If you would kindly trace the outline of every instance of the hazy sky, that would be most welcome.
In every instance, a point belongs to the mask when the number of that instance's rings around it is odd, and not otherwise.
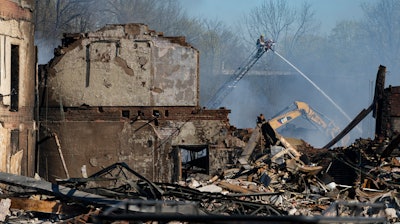
[[[197,17],[213,19],[217,19],[228,23],[226,25],[234,25],[242,18],[244,14],[248,14],[253,8],[261,5],[266,0],[180,0],[184,9],[192,16]],[[324,32],[329,32],[335,25],[337,21],[359,19],[362,15],[362,11],[359,5],[363,2],[375,2],[380,0],[308,0],[307,2],[311,4],[316,14],[316,18],[321,24],[321,30]],[[298,0],[287,0],[293,7],[300,8],[304,1]]]

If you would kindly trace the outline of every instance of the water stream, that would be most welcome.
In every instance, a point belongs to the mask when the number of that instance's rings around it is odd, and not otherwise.
[[[334,102],[333,99],[332,99],[320,88],[310,79],[302,72],[295,66],[282,56],[278,53],[278,52],[274,51],[273,52],[288,64],[294,69],[309,82],[326,98],[344,115],[349,121],[353,121],[352,120],[341,107]]]

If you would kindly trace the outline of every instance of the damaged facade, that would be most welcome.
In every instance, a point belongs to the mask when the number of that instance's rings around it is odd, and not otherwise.
[[[384,223],[388,221],[399,221],[399,194],[400,167],[398,147],[400,142],[400,87],[384,88],[385,67],[380,66],[376,83],[375,97],[370,107],[364,111],[337,136],[343,136],[372,111],[376,120],[376,139],[359,139],[348,147],[316,149],[301,140],[278,135],[262,115],[257,120],[256,128],[239,130],[231,126],[228,119],[229,109],[210,110],[199,107],[199,52],[187,43],[183,37],[166,37],[142,24],[109,25],[95,32],[65,35],[53,58],[48,64],[41,66],[36,76],[36,60],[33,42],[32,1],[3,0],[0,10],[0,88],[2,113],[0,117],[1,161],[0,183],[17,188],[1,188],[0,221],[13,220],[17,223],[32,217],[29,212],[48,214],[47,220],[67,218],[69,223],[114,220],[200,221],[247,222],[270,221],[320,223],[344,222]],[[32,178],[36,172],[42,179]]]
[[[377,111],[376,120],[376,136],[381,139],[392,139],[397,136],[400,132],[400,86],[389,86],[388,88],[384,89],[382,99],[378,102],[378,106],[380,110]]]
[[[34,118],[35,96],[36,58],[36,51],[34,43],[33,4],[33,0],[2,0],[0,10],[0,142],[0,171],[3,172],[33,176],[35,172],[35,155],[36,131]]]
[[[160,33],[150,30],[144,24],[128,24],[124,25],[109,25],[95,32],[65,35],[61,46],[57,48],[55,57],[40,70],[40,100],[39,169],[40,176],[52,181],[58,178],[84,177],[114,163],[123,161],[149,179],[155,181],[170,182],[178,180],[192,170],[196,172],[211,173],[229,163],[226,159],[233,149],[229,148],[229,131],[228,110],[203,110],[199,105],[199,52],[187,43],[183,37],[165,37]]]

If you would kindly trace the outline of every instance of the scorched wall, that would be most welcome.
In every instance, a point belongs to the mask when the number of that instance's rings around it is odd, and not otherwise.
[[[66,36],[63,41],[63,46],[57,49],[58,54],[50,63],[46,75],[48,88],[49,106],[55,106],[78,107],[84,104],[91,106],[124,106],[128,105],[143,106],[198,106],[199,98],[198,51],[178,38],[174,39],[162,37],[153,31],[148,30],[147,26],[138,24],[128,24],[126,25],[110,25],[96,32],[84,34],[78,34]]]
[[[193,166],[200,167],[200,172],[211,173],[223,167],[226,160],[218,158],[227,158],[232,148],[228,143],[230,126],[228,119],[229,110],[204,110],[199,107],[199,52],[191,46],[181,37],[165,37],[142,24],[127,24],[125,25],[110,25],[91,33],[66,35],[52,60],[40,69],[41,84],[40,99],[41,105],[40,112],[39,171],[41,176],[52,181],[58,178],[81,177],[89,176],[105,167],[118,162],[125,162],[133,169],[153,181],[172,182],[185,177],[189,172],[198,172]]]
[[[34,40],[33,7],[33,1],[24,0],[20,1],[2,0],[0,4],[0,143],[0,171],[31,176],[34,174],[35,160],[36,125],[34,119],[35,93],[36,55]]]
[[[376,118],[378,122],[377,123],[376,132],[376,136],[385,139],[391,139],[400,134],[400,86],[390,86],[384,90],[383,95],[383,100],[379,101],[378,107],[380,111],[377,113],[378,117]]]

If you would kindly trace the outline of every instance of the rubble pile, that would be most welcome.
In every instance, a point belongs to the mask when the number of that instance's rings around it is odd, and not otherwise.
[[[392,221],[399,220],[399,195],[397,191],[399,187],[399,157],[392,157],[379,160],[379,155],[374,150],[376,143],[369,139],[359,139],[348,148],[336,148],[332,150],[314,148],[306,144],[297,145],[297,150],[301,155],[298,160],[286,154],[280,158],[274,160],[274,150],[286,150],[282,147],[273,146],[268,156],[261,156],[249,165],[229,170],[206,181],[196,176],[189,178],[188,182],[182,184],[202,191],[206,189],[226,195],[240,195],[247,200],[274,205],[282,214],[291,215],[314,216],[329,215],[332,205],[351,203],[361,205],[381,204],[382,209],[381,213],[374,213],[370,208],[359,214],[364,217],[386,217]],[[261,196],[255,197],[256,194],[269,193]],[[246,198],[245,194],[252,195]]]
[[[296,218],[312,217],[317,218],[303,222],[316,223],[322,221],[335,222],[380,223],[400,221],[399,216],[400,201],[399,194],[400,162],[397,156],[382,157],[378,152],[387,149],[390,142],[379,143],[369,139],[359,139],[350,146],[330,150],[314,148],[303,141],[294,139],[287,139],[276,134],[277,144],[267,146],[262,152],[253,152],[246,164],[239,162],[232,168],[210,175],[199,173],[191,174],[188,178],[177,183],[153,183],[123,163],[114,164],[87,178],[73,178],[59,181],[56,185],[42,180],[1,173],[0,180],[4,185],[1,203],[2,222],[16,223],[35,217],[36,223],[41,223],[40,220],[53,221],[67,220],[71,223],[99,222],[123,220],[206,221],[197,217],[212,217],[215,222],[219,216],[232,217],[237,221],[244,215],[248,222],[257,217],[277,217]]]

